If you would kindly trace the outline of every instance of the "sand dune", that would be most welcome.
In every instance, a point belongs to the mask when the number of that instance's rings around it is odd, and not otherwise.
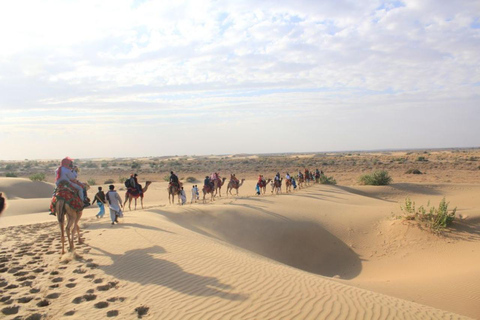
[[[59,261],[58,238],[59,234],[55,219],[47,214],[18,214],[16,209],[0,220],[0,288],[2,296],[1,309],[7,319],[35,314],[56,318],[68,314],[71,318],[102,317],[135,318],[145,313],[148,318],[178,319],[217,318],[247,319],[400,318],[480,318],[480,276],[478,246],[480,238],[480,215],[476,196],[480,190],[480,186],[471,184],[442,185],[430,184],[401,184],[382,187],[349,187],[316,185],[292,194],[254,196],[253,181],[246,181],[238,197],[223,197],[211,202],[183,206],[167,204],[166,183],[154,182],[145,197],[145,210],[127,211],[120,224],[111,226],[107,218],[94,219],[97,210],[93,207],[85,210],[82,225],[86,242],[75,251],[83,257],[64,264]],[[465,219],[458,221],[450,232],[441,237],[420,229],[411,223],[392,219],[392,213],[400,214],[399,205],[407,195],[419,203],[437,203],[444,195]],[[37,199],[11,200],[26,203]],[[17,199],[26,196],[16,192]],[[51,221],[41,224],[34,222]]]

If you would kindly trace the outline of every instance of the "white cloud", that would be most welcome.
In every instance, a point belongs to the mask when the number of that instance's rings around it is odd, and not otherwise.
[[[275,120],[282,126],[291,119],[299,119],[309,131],[297,134],[304,137],[330,129],[338,134],[337,145],[318,143],[317,150],[398,146],[396,140],[373,136],[358,129],[364,135],[340,133],[333,124],[354,127],[359,114],[366,114],[386,132],[395,117],[413,112],[421,106],[423,116],[438,120],[447,117],[465,130],[451,133],[454,140],[478,146],[479,129],[471,119],[479,120],[480,70],[480,29],[472,26],[480,17],[480,3],[476,1],[341,1],[144,1],[17,1],[0,4],[0,115],[8,118],[2,124],[50,118],[55,109],[75,113],[69,119],[88,128],[94,118],[107,126],[105,114],[113,111],[115,122],[147,125],[157,135],[165,133],[159,127],[170,120],[181,130],[191,130],[196,116],[200,122],[208,117],[241,126],[253,132],[264,132],[257,128],[259,121],[272,121],[267,125],[275,131]],[[444,143],[433,135],[424,140],[425,146],[437,146]],[[299,143],[285,136],[284,151],[299,147]],[[317,120],[329,116],[333,123],[319,128]],[[273,145],[259,138],[252,150]],[[20,126],[13,131],[20,140],[22,133],[33,129]],[[402,140],[406,136],[398,132],[404,148],[418,139]],[[47,130],[45,126],[34,126],[36,130]],[[184,154],[194,146],[186,144]],[[24,146],[36,141],[25,139]],[[208,153],[225,153],[220,149]],[[436,131],[429,127],[425,131]]]

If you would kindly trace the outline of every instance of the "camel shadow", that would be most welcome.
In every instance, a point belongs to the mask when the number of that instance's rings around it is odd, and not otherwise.
[[[193,296],[213,296],[234,301],[241,301],[246,300],[248,296],[241,294],[231,292],[233,289],[230,285],[220,282],[217,278],[197,275],[184,270],[177,264],[167,260],[158,258],[158,254],[165,254],[167,250],[157,245],[141,249],[134,249],[121,254],[114,254],[97,247],[91,246],[94,250],[101,252],[97,255],[105,255],[111,257],[113,264],[98,267],[106,273],[118,279],[139,283],[142,285],[147,285],[151,284],[166,287],[181,293]],[[94,251],[90,254],[96,254]]]

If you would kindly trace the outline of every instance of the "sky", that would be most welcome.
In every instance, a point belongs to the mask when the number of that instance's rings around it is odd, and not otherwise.
[[[460,147],[480,147],[480,0],[332,1],[245,1],[68,0],[17,0],[0,3],[0,160],[113,157],[295,152]]]

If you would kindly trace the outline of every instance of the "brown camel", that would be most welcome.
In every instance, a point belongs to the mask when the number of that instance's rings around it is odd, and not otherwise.
[[[149,185],[153,182],[147,180],[144,188],[142,188],[142,193],[140,193],[135,189],[130,188],[126,191],[125,198],[124,207],[128,200],[129,204],[129,209],[131,212],[131,203],[132,199],[135,199],[135,211],[136,209],[137,204],[137,200],[140,196],[142,209],[144,208],[143,203],[144,194],[148,189]]]
[[[263,183],[259,184],[259,186],[262,192],[263,195],[264,193],[265,195],[267,186],[271,181],[271,179],[267,179],[263,185]]]
[[[232,180],[230,180],[227,186],[227,190],[226,192],[227,196],[228,196],[229,191],[231,196],[232,194],[232,189],[234,189],[236,190],[236,194],[238,197],[238,190],[243,184],[245,180],[246,179],[242,179],[240,182]]]
[[[214,192],[215,190],[214,186],[213,188],[209,186],[204,185],[202,189],[203,195],[203,203],[205,203],[206,199],[206,195],[210,193],[211,195],[211,201],[213,201],[215,196]]]
[[[276,194],[282,193],[281,192],[281,186],[283,178],[280,178],[280,180],[276,180],[272,181],[272,185],[271,183],[272,189],[271,191],[273,194],[274,190]]]
[[[169,185],[168,189],[169,197],[169,202],[170,204],[174,204],[174,198],[176,194],[178,197],[178,203],[180,203],[180,193],[182,185],[182,184],[180,181],[178,186],[173,184]]]
[[[293,191],[291,190],[292,186],[292,182],[291,179],[286,179],[285,186],[286,184],[286,193]]]
[[[78,223],[83,213],[83,209],[79,211],[74,210],[70,206],[65,203],[65,201],[60,199],[57,202],[55,206],[55,211],[61,232],[62,252],[62,256],[65,252],[64,248],[65,232],[66,229],[67,238],[69,243],[69,251],[74,251],[74,238],[75,230],[77,233],[78,243],[81,244],[83,243],[82,239],[81,239],[79,230],[80,230]],[[67,216],[67,224],[65,227],[65,216]]]
[[[217,191],[220,197],[221,197],[221,187],[223,186],[226,179],[225,177],[221,179],[223,180],[216,179],[212,182],[214,183],[215,196],[217,195]]]
[[[303,188],[304,180],[304,178],[303,177],[299,177],[297,181],[298,181],[298,187],[299,189]]]

